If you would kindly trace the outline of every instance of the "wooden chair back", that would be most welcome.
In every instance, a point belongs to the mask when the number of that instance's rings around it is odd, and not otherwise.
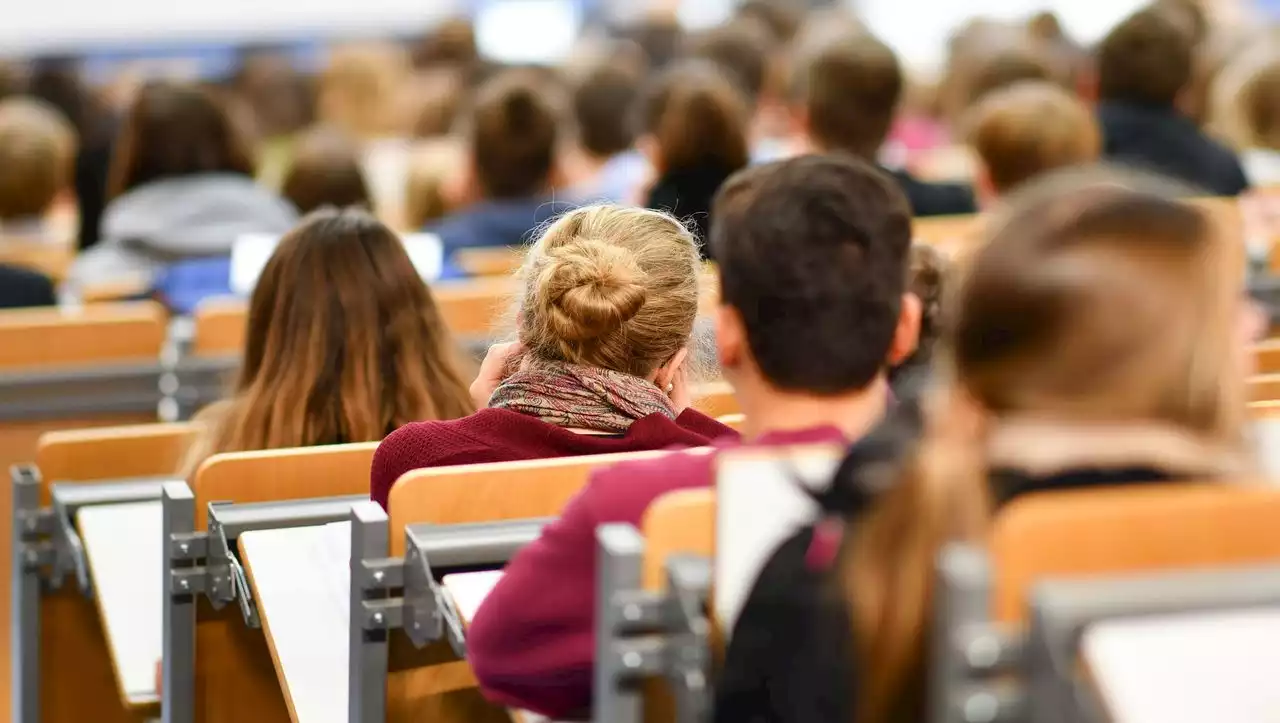
[[[368,493],[370,467],[377,442],[323,447],[234,453],[213,456],[198,467],[193,485],[197,529],[206,529],[208,503],[214,501],[249,503]],[[237,605],[229,605],[216,612],[202,598],[197,607],[195,708],[197,723],[235,723],[245,721],[286,723],[291,719],[263,631],[245,627]]]
[[[41,600],[40,665],[42,720],[71,722],[85,720],[140,723],[159,714],[157,705],[130,706],[122,699],[96,605],[73,587],[47,591]],[[150,477],[176,473],[187,448],[202,427],[197,424],[153,424],[50,432],[40,436],[35,458],[42,477],[42,504],[51,504],[49,489],[51,482],[107,480],[128,477]],[[66,695],[69,686],[74,686],[76,695]]]
[[[745,415],[741,413],[723,415],[717,418],[718,422],[740,433],[742,432],[746,421]]]
[[[191,348],[192,356],[222,356],[240,354],[244,348],[247,331],[247,320],[248,306],[245,300],[233,297],[224,297],[207,300],[198,306],[194,315],[194,336]]]
[[[693,398],[693,407],[707,416],[718,418],[730,415],[736,415],[741,413],[733,388],[724,379],[700,384],[694,387],[692,394]]]
[[[519,286],[513,277],[492,277],[459,282],[437,284],[431,289],[447,326],[457,339],[493,336],[502,316],[513,305]]]
[[[49,243],[46,239],[6,239],[0,242],[0,263],[34,270],[57,282],[65,279],[76,254],[74,244]]]
[[[667,452],[655,451],[414,470],[401,477],[392,488],[388,503],[390,523],[390,555],[399,557],[405,553],[403,527],[414,523],[459,524],[554,516],[583,488],[593,470],[612,464],[661,456]],[[387,720],[392,723],[429,720],[444,723],[470,723],[474,721],[506,721],[506,712],[485,702],[476,689],[477,683],[467,662],[457,660],[447,646],[439,645],[416,651],[397,635],[393,640],[387,696]]]
[[[1038,580],[1048,577],[1085,577],[1134,572],[1272,562],[1280,559],[1280,489],[1262,485],[1185,483],[1174,485],[1139,485],[1100,490],[1082,490],[1035,494],[1014,501],[996,517],[990,542],[995,572],[995,614],[999,620],[1015,622],[1024,619],[1029,592]]]
[[[1275,374],[1260,374],[1252,376],[1248,379],[1246,391],[1248,401],[1252,403],[1274,401],[1280,400],[1280,373]]]
[[[931,217],[913,220],[914,241],[935,247],[949,255],[961,254],[975,247],[980,241],[983,228],[981,216],[974,214],[966,215]]]
[[[144,303],[119,305],[87,306],[74,312],[55,309],[25,309],[0,312],[0,374],[57,369],[92,369],[112,363],[158,361],[165,336],[164,311],[157,304]],[[0,473],[7,476],[12,465],[35,461],[39,438],[48,431],[149,422],[156,419],[155,412],[143,414],[113,414],[71,417],[49,417],[0,421]],[[80,697],[65,695],[65,689],[55,696],[43,696],[45,720],[74,719],[110,720],[110,714],[75,718],[85,711],[77,707]],[[12,499],[8,493],[0,495],[0,559],[12,559]],[[10,699],[10,629],[7,624],[0,627],[0,702]],[[10,619],[10,595],[0,596],[0,620]],[[78,669],[73,660],[61,660],[71,670]],[[95,619],[89,629],[98,630]]]
[[[521,247],[500,247],[490,248],[458,249],[454,258],[457,265],[468,275],[474,277],[492,277],[509,276],[516,273],[525,259],[526,250]]]
[[[645,589],[660,589],[665,584],[665,565],[668,558],[675,554],[694,554],[710,557],[714,555],[715,539],[715,493],[712,488],[681,490],[664,495],[652,503],[645,513],[641,527],[646,543],[642,578]]]
[[[1255,370],[1257,374],[1265,375],[1280,374],[1280,339],[1274,338],[1269,338],[1255,345],[1253,349],[1255,361]]]

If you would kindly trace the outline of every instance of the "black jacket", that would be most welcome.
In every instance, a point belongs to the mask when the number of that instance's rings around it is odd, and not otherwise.
[[[1248,182],[1238,158],[1231,150],[1206,136],[1192,120],[1181,115],[1174,109],[1115,102],[1104,102],[1098,106],[1097,115],[1104,139],[1104,156],[1109,160],[1163,174],[1194,186],[1214,196],[1235,196],[1248,189]]]
[[[694,231],[700,243],[703,259],[710,258],[708,242],[711,223],[710,211],[716,192],[734,171],[719,167],[706,166],[695,168],[669,171],[658,178],[648,195],[645,204],[647,208],[668,212],[682,221]]]
[[[56,304],[56,297],[54,287],[50,279],[38,272],[7,265],[0,265],[0,309],[7,309],[31,307],[52,306]]]
[[[972,189],[968,185],[951,183],[931,183],[918,180],[905,171],[897,170],[883,169],[897,181],[908,199],[915,217],[973,214],[977,211],[975,199]]]

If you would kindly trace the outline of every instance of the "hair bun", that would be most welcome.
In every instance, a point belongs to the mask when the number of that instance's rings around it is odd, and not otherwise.
[[[614,332],[637,314],[646,302],[647,292],[643,283],[644,275],[630,254],[623,249],[590,239],[575,239],[548,251],[548,261],[539,284],[543,292],[542,299],[551,333],[563,341],[575,344],[590,341]]]

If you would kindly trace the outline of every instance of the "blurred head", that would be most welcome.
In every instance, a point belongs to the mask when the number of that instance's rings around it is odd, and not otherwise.
[[[398,237],[368,213],[360,210],[324,210],[309,216],[283,238],[265,268],[250,300],[246,348],[231,406],[219,430],[212,452],[306,446],[379,440],[389,432],[413,420],[460,418],[473,411],[467,386],[455,362],[455,349],[434,299],[410,261]]]
[[[413,137],[417,139],[427,139],[447,136],[453,132],[457,120],[468,99],[463,74],[457,70],[420,71],[413,79],[408,90],[407,106],[408,122]]]
[[[624,33],[627,39],[634,41],[641,49],[651,68],[662,69],[679,57],[684,38],[684,30],[673,13],[648,13],[635,25],[626,29]]]
[[[972,75],[967,79],[965,103],[966,109],[977,103],[989,94],[1021,83],[1038,81],[1048,83],[1055,81],[1053,70],[1047,59],[1025,46],[1019,46],[996,53],[990,57],[976,62]]]
[[[714,64],[692,61],[672,67],[659,76],[648,88],[640,107],[640,125],[651,160],[660,173],[676,170],[711,168],[732,171],[746,166],[749,162],[748,131],[748,111],[743,98],[732,82]]]
[[[359,206],[368,210],[372,208],[372,200],[361,168],[358,147],[349,137],[336,129],[316,128],[306,133],[297,143],[292,166],[286,176],[282,191],[285,198],[293,203],[302,215],[326,206],[340,207]]]
[[[315,87],[311,80],[296,69],[290,59],[282,52],[263,49],[246,53],[234,80],[235,90],[251,110],[256,131],[261,137],[271,138],[289,135],[300,130],[313,121],[316,109]]]
[[[515,70],[503,73],[486,82],[479,90],[470,114],[469,150],[477,186],[485,197],[495,199],[523,198],[547,192],[551,186],[563,118],[558,104],[548,97],[550,89],[547,83],[531,72]]]
[[[1160,182],[1123,173],[1068,172],[1032,185],[993,226],[994,233],[973,258],[957,296],[945,338],[953,366],[950,379],[928,402],[925,435],[903,473],[850,528],[841,565],[864,677],[859,680],[859,721],[879,722],[920,718],[924,698],[935,561],[945,543],[961,538],[980,543],[988,515],[989,471],[996,465],[1042,476],[1074,470],[1147,468],[1177,474],[1216,476],[1237,468],[1243,412],[1243,376],[1236,364],[1242,351],[1243,278],[1237,254],[1200,209],[1176,199],[1179,192]],[[1001,456],[1010,451],[1005,433],[1018,425],[1044,433],[1013,448],[1023,460]]]
[[[809,51],[808,55],[799,59],[791,93],[793,113],[812,146],[823,151],[841,151],[869,161],[874,160],[890,129],[904,86],[903,74],[896,56],[888,46],[866,32],[833,37]]]
[[[911,237],[909,204],[890,177],[861,161],[845,156],[805,156],[740,171],[721,189],[715,205],[716,222],[711,240],[720,271],[722,307],[717,328],[720,362],[728,377],[758,377],[772,390],[821,396],[845,395],[866,388],[914,350],[919,323],[919,302],[907,296],[907,256]]]
[[[711,62],[716,65],[733,81],[752,107],[756,105],[765,89],[770,67],[769,62],[776,46],[765,27],[755,21],[737,20],[706,31],[692,39],[689,50],[690,57]]]
[[[1053,83],[1029,81],[993,92],[980,102],[969,119],[968,142],[975,152],[982,166],[978,185],[991,197],[1005,194],[1034,177],[1059,168],[1090,164],[1097,160],[1101,151],[1101,135],[1093,114],[1079,99]]]
[[[74,128],[53,106],[33,99],[18,96],[0,101],[0,221],[43,216],[71,180],[76,143]]]
[[[1100,100],[1161,107],[1172,107],[1193,76],[1194,43],[1183,28],[1167,14],[1149,7],[1130,16],[1111,31],[1101,43],[1097,53],[1098,91]]]
[[[635,140],[631,114],[641,90],[642,73],[628,63],[615,63],[606,61],[598,64],[587,72],[574,89],[572,100],[580,145],[585,152],[596,158],[608,158],[631,148]]]
[[[401,115],[401,92],[408,80],[411,66],[406,50],[397,44],[386,42],[362,42],[342,45],[331,50],[328,65],[320,75],[317,107],[319,121],[337,126],[358,137],[376,136],[398,132],[403,122]]]
[[[1274,56],[1255,71],[1244,83],[1239,96],[1245,123],[1249,132],[1249,144],[1256,147],[1280,149],[1280,56]]]
[[[591,206],[569,212],[547,227],[529,252],[521,272],[524,288],[519,314],[519,338],[532,360],[568,363],[602,368],[651,379],[663,366],[681,363],[691,336],[698,303],[699,254],[691,233],[673,217],[654,211],[614,206]]]
[[[468,68],[478,63],[480,58],[475,37],[475,31],[473,23],[465,17],[456,17],[439,24],[424,36],[413,50],[413,65],[419,69],[432,69],[442,66],[460,68]]]
[[[254,166],[247,142],[222,103],[198,87],[176,83],[160,82],[147,84],[139,90],[126,116],[114,149],[108,183],[108,197],[113,198],[141,185],[163,179],[214,173],[230,173],[253,176]]]
[[[772,42],[780,44],[789,43],[797,34],[804,19],[803,3],[792,0],[746,0],[737,6],[735,19],[748,20],[758,23],[769,32]]]

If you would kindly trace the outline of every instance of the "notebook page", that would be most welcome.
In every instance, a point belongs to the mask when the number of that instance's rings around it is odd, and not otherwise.
[[[158,701],[155,685],[155,666],[162,654],[162,626],[163,594],[161,568],[163,557],[163,521],[160,501],[84,507],[77,512],[76,521],[86,552],[87,560],[117,679],[126,701],[133,706]]]
[[[716,558],[714,576],[714,606],[717,620],[727,637],[761,569],[781,542],[801,528],[815,520],[820,511],[817,505],[797,483],[816,489],[823,488],[828,484],[838,462],[836,455],[827,449],[795,451],[787,456],[765,457],[759,451],[743,454],[722,453],[717,462]]]
[[[1280,720],[1280,687],[1275,684],[1275,672],[1280,669],[1280,608],[1121,619],[1094,624],[1082,635],[1081,656],[1113,723],[1201,723],[1208,721],[1260,722]]]
[[[451,597],[465,626],[469,626],[479,608],[489,593],[502,577],[502,570],[494,570],[446,575],[442,579],[442,584]]]
[[[259,613],[272,649],[278,674],[284,681],[285,695],[298,723],[344,723],[347,716],[350,523],[344,522],[318,526],[246,532],[240,536],[240,544],[254,591]]]

